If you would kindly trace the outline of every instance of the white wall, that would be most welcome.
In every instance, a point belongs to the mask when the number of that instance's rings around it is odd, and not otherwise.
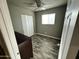
[[[33,16],[33,18],[34,18],[34,12],[30,10],[17,6],[13,4],[8,4],[9,10],[10,11],[11,19],[12,19],[13,26],[15,31],[16,31],[23,34],[25,32],[23,31],[23,27],[22,27],[22,20],[21,20],[21,15],[30,15],[30,16]],[[34,19],[33,20],[34,20]]]

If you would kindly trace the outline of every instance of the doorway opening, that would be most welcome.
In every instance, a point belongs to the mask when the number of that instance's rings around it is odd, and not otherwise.
[[[24,1],[24,0],[23,1],[19,0],[21,1],[15,0],[7,0],[7,2],[11,18],[11,19],[13,26],[16,39],[20,53],[22,59],[31,59],[29,58],[36,59],[58,59],[59,47],[60,47],[61,37],[63,27],[65,14],[66,10],[66,6],[67,2],[66,0],[62,1],[58,1],[56,2],[52,1],[52,0],[48,2],[49,1],[39,0],[28,0]],[[53,2],[58,4],[56,5],[51,3],[54,3]],[[40,5],[38,4],[41,3]]]

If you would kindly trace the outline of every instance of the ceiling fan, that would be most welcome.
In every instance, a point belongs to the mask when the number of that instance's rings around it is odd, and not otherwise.
[[[35,8],[34,9],[34,11],[39,10],[44,10],[46,8],[42,7],[46,4],[44,3],[40,0],[32,0],[35,2],[25,2],[23,3],[29,7]]]
[[[43,7],[41,6],[46,5],[40,0],[35,0],[35,1],[37,5],[37,7]]]
[[[25,2],[23,3],[30,7],[37,7],[38,8],[44,6],[42,5],[46,5],[40,0],[34,0],[34,2]]]

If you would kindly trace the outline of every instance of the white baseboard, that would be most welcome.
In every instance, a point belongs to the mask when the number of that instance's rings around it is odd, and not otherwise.
[[[44,36],[48,37],[59,40],[62,38],[55,37],[48,35],[39,33],[35,33],[35,34]]]

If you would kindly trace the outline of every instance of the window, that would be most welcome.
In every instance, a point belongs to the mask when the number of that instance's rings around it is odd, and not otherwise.
[[[42,24],[55,24],[55,13],[51,14],[48,14],[42,15]]]

